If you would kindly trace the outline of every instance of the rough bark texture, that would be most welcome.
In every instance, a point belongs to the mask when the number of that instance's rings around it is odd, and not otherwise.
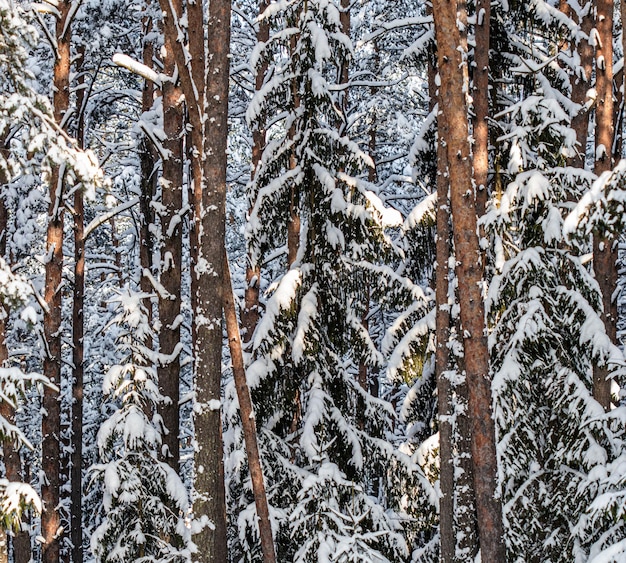
[[[259,265],[252,265],[249,258],[246,270],[246,286],[244,298],[244,306],[241,315],[243,334],[243,340],[246,344],[250,342],[259,319],[259,298],[261,269]],[[252,149],[251,175],[254,180],[265,147],[266,139],[266,129],[261,126],[255,126],[252,131],[253,144]],[[266,43],[269,38],[269,21],[265,18],[258,22],[257,37],[257,43]],[[264,59],[260,65],[255,76],[255,92],[260,91],[263,85],[268,66]],[[269,4],[268,0],[259,0],[259,16],[263,13]],[[255,203],[250,201],[250,211]]]
[[[174,53],[187,106],[191,129],[192,175],[194,182],[194,219],[197,244],[193,250],[192,298],[194,307],[193,337],[194,341],[194,362],[196,382],[196,404],[194,420],[196,433],[197,449],[194,461],[195,468],[193,509],[194,515],[206,524],[192,539],[199,549],[194,557],[197,561],[220,563],[227,560],[225,495],[220,403],[223,289],[222,285],[225,217],[227,127],[230,25],[230,3],[225,0],[212,0],[209,5],[207,50],[202,41],[202,17],[190,13],[189,32],[191,63],[187,65],[181,43],[173,41]],[[164,13],[165,32],[173,38],[178,36],[176,21],[169,0],[159,0]],[[206,75],[210,79],[204,91],[205,63]],[[204,113],[204,99],[210,100]]]
[[[229,267],[227,256],[224,253],[224,309],[229,346],[235,383],[238,399],[248,463],[259,527],[259,532],[264,563],[275,563],[276,559],[267,498],[258,445],[254,412],[244,366],[243,353]]]
[[[614,136],[613,111],[613,49],[612,44],[613,22],[613,10],[614,4],[612,0],[596,0],[596,27],[599,38],[599,44],[596,49],[596,150],[595,173],[599,175],[612,168],[611,150]],[[603,307],[602,319],[607,333],[612,342],[616,343],[617,305],[613,295],[617,286],[617,248],[610,239],[600,239],[594,236],[593,255],[594,271],[602,293]],[[593,396],[608,412],[611,404],[609,370],[607,366],[595,366],[593,377]]]
[[[571,48],[576,49],[580,58],[580,66],[584,71],[584,76],[577,76],[573,79],[571,98],[573,102],[582,107],[572,120],[572,127],[576,133],[578,149],[577,155],[570,160],[570,165],[580,168],[585,168],[587,139],[589,127],[589,109],[586,105],[588,101],[587,94],[591,85],[594,50],[587,39],[582,38],[578,44]],[[585,3],[587,8],[582,10],[584,14],[578,23],[588,39],[594,26],[593,11],[590,6],[591,1]],[[571,13],[570,7],[562,2],[561,9]]]
[[[73,206],[74,234],[74,281],[72,321],[72,356],[73,366],[71,439],[70,508],[70,536],[72,545],[71,556],[73,563],[83,563],[82,491],[83,424],[83,405],[84,351],[83,345],[84,333],[85,259],[85,251],[84,232],[85,226],[83,194],[81,190],[75,190]],[[84,113],[83,108],[85,101],[85,75],[82,71],[85,50],[82,45],[79,49],[78,72],[77,106],[79,113],[77,128],[77,141],[80,148],[84,148],[85,140]]]
[[[160,283],[166,293],[160,294],[158,299],[159,321],[159,349],[161,356],[157,369],[160,391],[167,401],[159,407],[165,431],[163,438],[163,458],[174,470],[178,471],[179,461],[179,408],[180,352],[182,248],[183,158],[183,116],[182,91],[178,85],[168,81],[163,84],[163,119],[166,138],[163,145],[169,156],[162,161],[161,194],[162,211],[160,216],[161,228],[161,248]],[[176,76],[176,64],[173,51],[172,38],[166,34],[164,38],[164,73],[169,76]],[[171,2],[178,15],[182,15],[182,1],[176,0]]]
[[[224,239],[228,121],[229,59],[231,4],[229,0],[211,0],[208,13],[207,75],[209,79],[206,88],[207,112],[206,118],[208,130],[205,136],[205,183],[202,196],[198,242],[199,252],[202,257],[196,266],[195,278],[205,280],[197,286],[198,309],[195,320],[197,335],[195,350],[196,356],[196,392],[199,405],[207,405],[220,400],[222,333]],[[208,515],[216,528],[207,528],[193,539],[201,553],[205,553],[205,560],[219,562],[227,560],[226,519],[221,414],[220,409],[205,409],[194,419],[199,447],[195,467],[204,467],[204,473],[195,475],[197,497],[194,502],[194,513]]]
[[[475,31],[475,66],[473,80],[473,89],[472,93],[474,109],[473,135],[475,140],[473,156],[474,177],[477,191],[476,198],[476,207],[478,215],[482,216],[485,212],[488,196],[489,148],[489,129],[488,125],[489,107],[489,60],[490,38],[490,8],[491,0],[477,0],[476,5],[477,21]]]
[[[61,318],[63,251],[63,171],[56,167],[52,170],[49,189],[49,203],[46,247],[47,251],[47,261],[45,267],[45,278],[44,299],[46,306],[44,313],[44,338],[46,347],[43,364],[43,374],[55,385],[60,386],[61,370]],[[55,563],[59,561],[60,539],[59,535],[60,517],[59,510],[60,488],[60,400],[58,391],[46,386],[43,397],[42,436],[42,466],[46,479],[42,487],[42,497],[44,509],[41,519],[41,534],[44,540],[42,547],[42,563]],[[58,3],[59,16],[56,23],[57,56],[53,70],[54,92],[53,98],[54,114],[57,123],[61,123],[65,114],[69,107],[70,57],[70,46],[71,32],[67,20],[70,13],[71,2],[64,1]]]
[[[141,270],[140,285],[142,293],[148,294],[152,292],[152,288],[149,279],[143,272],[152,270],[152,256],[154,245],[153,237],[149,227],[154,221],[154,214],[151,204],[154,196],[155,186],[154,178],[155,172],[155,160],[154,149],[146,135],[144,135],[141,142],[140,156],[141,178],[140,209],[140,218],[139,233],[140,239],[139,252]],[[144,33],[144,39],[142,55],[143,63],[151,69],[153,65],[154,47],[151,41],[145,39],[152,31],[152,21],[147,18],[143,21]],[[142,112],[148,112],[152,107],[155,94],[154,84],[148,80],[144,80],[142,95]],[[152,307],[148,306],[148,318],[152,323]],[[150,341],[145,344],[151,349],[153,343]]]
[[[480,546],[483,561],[496,562],[505,561],[501,503],[496,497],[497,462],[496,457],[495,427],[492,415],[491,386],[489,376],[489,355],[485,330],[485,313],[482,295],[483,275],[477,228],[475,197],[472,187],[472,164],[470,154],[467,100],[464,93],[463,60],[459,48],[461,44],[457,20],[457,2],[448,0],[433,0],[433,10],[438,51],[438,67],[441,80],[440,97],[440,108],[443,118],[441,130],[448,154],[453,235],[456,257],[461,326],[464,345],[464,360],[469,393],[468,397],[472,444],[472,456]]]
[[[437,199],[436,228],[437,232],[436,247],[435,291],[436,303],[436,336],[435,369],[437,384],[440,472],[439,524],[440,542],[440,563],[454,563],[456,542],[454,524],[454,489],[453,432],[452,420],[453,410],[452,398],[453,394],[451,380],[445,375],[450,366],[450,352],[448,345],[450,334],[449,276],[450,238],[450,227],[448,167],[446,151],[439,139],[441,133],[437,130]],[[429,55],[428,76],[431,105],[429,109],[433,111],[438,96],[436,59],[434,45]],[[442,118],[440,114],[437,121],[440,125]]]

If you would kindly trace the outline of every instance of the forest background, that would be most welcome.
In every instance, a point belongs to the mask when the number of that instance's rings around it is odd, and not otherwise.
[[[620,252],[625,216],[624,68],[626,4],[611,1],[295,0],[46,0],[36,3],[0,0],[0,430],[3,476],[0,480],[0,563],[165,562],[468,562],[617,562],[626,560],[626,421]]]

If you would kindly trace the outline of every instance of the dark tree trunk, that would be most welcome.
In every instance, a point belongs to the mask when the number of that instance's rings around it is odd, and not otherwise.
[[[438,420],[440,440],[440,488],[441,494],[439,502],[440,554],[441,563],[453,563],[456,543],[454,529],[454,469],[452,447],[452,419],[453,411],[451,382],[446,373],[450,367],[448,342],[450,335],[450,307],[449,303],[448,262],[450,255],[449,203],[448,196],[447,167],[445,149],[438,142],[437,201],[436,286],[436,355],[435,359],[438,402]]]
[[[573,78],[571,98],[573,102],[581,107],[577,114],[573,116],[572,127],[576,134],[578,149],[577,155],[570,160],[571,165],[580,168],[586,168],[586,152],[589,127],[589,109],[586,105],[588,101],[588,93],[590,89],[593,64],[593,58],[594,50],[588,39],[582,38],[577,45],[572,45],[572,50],[576,49],[580,58],[580,67],[584,72],[584,76],[577,76]],[[578,22],[585,35],[589,37],[594,26],[593,9],[588,9],[586,14]],[[571,9],[565,2],[561,2],[561,10],[571,15]]]
[[[432,0],[438,52],[438,68],[441,79],[440,96],[440,110],[442,114],[442,140],[446,146],[448,158],[453,237],[456,258],[461,327],[464,346],[464,359],[469,395],[468,399],[471,429],[472,457],[480,547],[483,561],[496,562],[505,561],[501,503],[496,497],[497,470],[495,426],[492,416],[491,390],[484,304],[482,297],[483,273],[481,253],[478,240],[475,195],[472,189],[472,165],[469,140],[468,107],[465,93],[467,85],[464,76],[465,63],[460,52],[461,40],[457,22],[457,2],[446,0]]]
[[[63,242],[64,217],[63,212],[63,170],[53,166],[50,178],[48,220],[47,230],[44,299],[46,307],[44,311],[44,339],[46,347],[43,364],[43,373],[55,386],[60,387],[62,358],[61,349]],[[58,563],[60,554],[60,516],[59,512],[60,488],[60,436],[61,432],[59,391],[45,386],[43,398],[42,437],[42,468],[46,479],[42,487],[42,497],[44,509],[41,519],[41,533],[44,540],[42,547],[42,563]],[[70,81],[70,50],[71,32],[68,20],[72,3],[66,0],[58,3],[59,14],[56,23],[57,55],[53,70],[54,92],[53,96],[54,114],[57,123],[61,123],[69,107]]]
[[[73,348],[72,352],[73,368],[71,440],[70,509],[70,536],[72,545],[71,556],[73,563],[83,563],[82,489],[83,427],[83,405],[84,351],[83,343],[84,335],[85,258],[84,223],[84,204],[82,190],[76,190],[74,194],[73,210],[74,228],[74,283],[72,321],[72,338]],[[86,103],[85,92],[85,76],[83,68],[85,49],[79,46],[77,104],[79,113],[77,127],[77,141],[80,148],[85,148],[84,104]]]
[[[454,525],[454,492],[453,427],[452,423],[453,407],[452,401],[453,395],[451,382],[446,373],[450,368],[450,352],[448,345],[450,334],[449,276],[450,240],[450,228],[448,168],[446,151],[440,140],[440,131],[437,130],[437,202],[436,225],[437,230],[435,284],[436,306],[436,341],[435,364],[437,387],[440,469],[439,529],[440,535],[440,563],[454,563],[456,541]],[[428,75],[431,104],[430,110],[433,111],[438,95],[436,80],[436,55],[434,47],[429,55]],[[439,111],[438,120],[438,129],[441,125],[442,115]]]
[[[219,563],[227,560],[226,520],[221,412],[219,406],[221,398],[221,370],[224,248],[228,119],[230,21],[231,3],[225,0],[213,0],[209,3],[207,58],[207,76],[206,95],[207,105],[205,142],[204,183],[200,200],[196,201],[196,227],[198,231],[198,257],[194,279],[198,282],[195,287],[196,299],[195,325],[196,333],[195,351],[196,395],[198,403],[205,407],[195,417],[196,439],[199,445],[195,460],[196,468],[203,468],[195,474],[196,498],[194,502],[194,514],[208,516],[214,527],[206,527],[194,537],[194,542],[203,556],[201,560]]]
[[[165,140],[164,145],[168,155],[162,162],[161,201],[163,210],[160,217],[161,225],[161,246],[160,283],[167,294],[158,297],[159,321],[159,349],[161,358],[157,369],[160,391],[167,401],[159,407],[165,430],[163,438],[164,459],[178,472],[179,460],[179,422],[180,336],[182,249],[182,233],[183,173],[183,117],[182,92],[179,86],[169,81],[163,84],[163,107]],[[164,73],[169,76],[174,76],[176,72],[176,64],[170,37],[166,34],[164,38]],[[182,1],[176,0],[171,3],[178,14],[182,15]]]
[[[150,230],[150,225],[154,223],[154,212],[151,206],[154,197],[155,187],[155,161],[154,148],[145,134],[141,140],[140,151],[141,185],[140,197],[139,254],[141,271],[140,280],[140,286],[142,293],[151,294],[152,288],[148,277],[143,272],[151,272],[153,267],[153,255],[154,243],[153,236]],[[147,39],[153,28],[153,22],[147,18],[143,21],[144,33],[142,56],[143,62],[149,68],[153,68],[154,47],[152,41]],[[143,84],[142,97],[142,113],[151,110],[154,101],[155,91],[154,83],[146,79]],[[152,307],[151,304],[148,308],[148,318],[152,323]],[[150,341],[145,343],[150,349],[153,343]]]
[[[612,148],[614,136],[613,113],[613,49],[612,45],[613,29],[613,12],[614,4],[612,0],[596,0],[596,20],[595,24],[599,38],[596,54],[596,150],[595,173],[599,175],[612,169]],[[612,342],[616,343],[617,313],[617,304],[613,296],[617,286],[617,247],[611,239],[594,236],[593,255],[594,271],[602,293],[603,307],[602,319],[608,336]],[[611,383],[608,366],[595,366],[593,377],[593,395],[606,411],[611,409]]]

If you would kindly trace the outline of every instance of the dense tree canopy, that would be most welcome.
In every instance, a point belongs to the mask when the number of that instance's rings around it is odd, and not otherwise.
[[[439,562],[616,562],[626,560],[626,434],[622,244],[625,214],[624,69],[626,3],[608,1],[208,0],[54,0],[0,0],[0,563],[44,563]]]

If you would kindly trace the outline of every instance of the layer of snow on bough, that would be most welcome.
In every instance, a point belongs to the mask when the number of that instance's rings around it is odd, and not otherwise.
[[[292,356],[296,365],[300,363],[305,353],[305,340],[312,324],[316,317],[318,312],[318,301],[317,299],[318,285],[314,283],[312,287],[303,298],[300,307],[296,332],[293,341],[293,347]]]

